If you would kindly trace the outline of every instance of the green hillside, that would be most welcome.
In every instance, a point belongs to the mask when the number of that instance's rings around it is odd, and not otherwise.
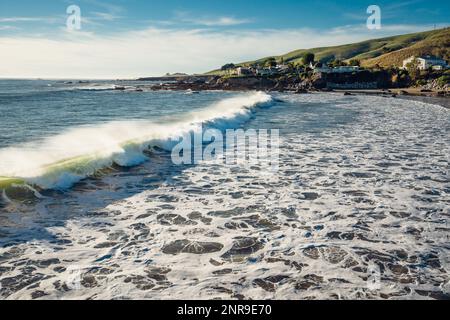
[[[279,62],[284,60],[284,62],[299,63],[306,52],[314,53],[317,61],[326,62],[336,59],[342,60],[359,59],[363,66],[373,66],[377,64],[384,67],[388,67],[394,65],[401,66],[404,59],[413,55],[431,54],[443,57],[445,59],[450,60],[450,28],[436,30],[395,36],[363,41],[358,43],[337,46],[308,49],[302,49],[291,52],[284,55],[274,57]],[[257,60],[245,62],[237,65],[247,65],[264,62],[268,57]]]

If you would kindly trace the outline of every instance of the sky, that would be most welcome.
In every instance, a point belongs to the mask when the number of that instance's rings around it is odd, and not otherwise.
[[[161,75],[174,72],[200,73],[215,69],[226,63],[235,63],[275,55],[283,54],[296,49],[345,44],[369,39],[428,30],[450,26],[450,1],[404,0],[397,1],[373,0],[322,1],[286,0],[160,0],[0,0],[0,78],[107,78],[111,79]],[[371,13],[366,13],[369,5],[378,5],[381,11],[381,29],[368,29],[366,22]],[[67,12],[67,8],[72,5],[80,7],[80,29],[67,28],[67,20],[73,21],[73,11]]]

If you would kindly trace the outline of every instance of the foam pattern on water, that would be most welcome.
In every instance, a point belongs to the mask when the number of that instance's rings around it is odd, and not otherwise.
[[[450,143],[449,139],[450,113],[446,109],[417,102],[378,97],[344,97],[332,93],[300,96],[280,95],[286,102],[258,114],[247,126],[254,128],[264,124],[281,130],[280,171],[273,175],[258,165],[247,167],[228,166],[217,160],[175,170],[168,165],[168,156],[163,154],[153,160],[152,169],[159,165],[158,171],[148,172],[146,167],[88,182],[61,196],[49,197],[32,206],[15,203],[5,204],[11,228],[2,228],[3,245],[0,251],[0,295],[4,298],[14,298],[173,299],[230,299],[370,299],[449,298],[449,249],[450,186],[449,165]],[[34,235],[24,242],[13,236],[13,229],[29,216],[31,212],[45,220],[63,221],[38,230],[48,233],[48,237]],[[27,216],[13,215],[21,211],[29,212]]]

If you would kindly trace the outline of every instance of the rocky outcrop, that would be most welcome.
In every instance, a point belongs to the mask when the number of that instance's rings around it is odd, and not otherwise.
[[[272,89],[276,90],[276,88],[281,89],[281,85],[275,81],[269,78],[261,77],[237,77],[235,78],[219,78],[216,83],[216,85],[226,90],[246,90],[250,89],[255,90],[268,90]]]

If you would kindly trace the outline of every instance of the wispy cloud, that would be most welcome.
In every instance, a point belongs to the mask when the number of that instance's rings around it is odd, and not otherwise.
[[[14,26],[6,25],[2,25],[4,26],[0,26],[0,30],[17,30],[20,29]]]
[[[107,2],[96,0],[81,0],[84,2],[92,5],[102,9],[110,14],[116,15],[124,12],[125,10],[123,7],[118,5],[109,3]]]
[[[57,16],[49,17],[28,17],[24,16],[22,17],[0,17],[0,23],[7,23],[26,22],[42,22],[53,23],[61,20],[61,17],[55,17]]]
[[[116,20],[121,19],[121,16],[119,16],[112,14],[101,12],[93,12],[88,15],[82,15],[81,17],[82,25],[97,26],[103,26],[105,22],[109,23]]]
[[[403,14],[404,14],[405,9],[411,10],[416,9],[415,5],[419,3],[424,2],[424,0],[407,0],[409,1],[395,2],[385,5],[380,5],[381,13],[383,20],[397,18]],[[366,21],[368,16],[365,11],[358,10],[360,11],[350,11],[342,12],[341,14],[348,19],[355,21]]]
[[[402,8],[411,6],[421,2],[423,2],[423,0],[410,0],[408,1],[404,1],[400,2],[392,3],[386,6],[386,9],[389,10],[393,10]]]
[[[92,18],[90,19],[94,19],[108,21],[113,21],[122,18],[122,16],[113,13],[101,12],[92,12],[91,14]]]
[[[186,19],[183,21],[190,23],[203,26],[235,26],[250,23],[253,21],[250,19],[239,19],[232,17],[227,17],[223,16],[225,17],[220,17],[213,19],[204,18],[192,19]]]
[[[354,34],[365,33],[369,37],[382,37],[386,35],[395,35],[418,32],[426,30],[431,30],[435,28],[444,28],[449,25],[444,23],[438,23],[440,24],[426,25],[419,25],[397,24],[383,24],[381,30],[368,30],[365,24],[351,25],[341,26],[330,29],[330,34],[346,34],[344,33]]]
[[[97,11],[92,11],[84,12],[82,8],[82,23],[86,24],[99,26],[104,24],[101,22],[110,22],[124,18],[123,14],[126,10],[124,8],[118,5],[105,2],[97,0],[81,0],[82,2],[90,4],[92,6],[96,7]]]
[[[173,22],[184,23],[200,26],[212,27],[219,26],[217,27],[235,26],[239,25],[246,24],[253,22],[253,19],[245,18],[237,18],[233,16],[197,16],[189,12],[181,11],[177,11],[173,20]]]

